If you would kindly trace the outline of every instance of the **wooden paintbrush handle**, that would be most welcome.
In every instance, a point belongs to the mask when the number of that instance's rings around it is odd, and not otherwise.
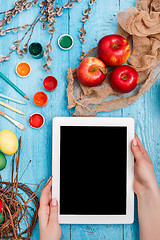
[[[25,115],[23,112],[13,107],[8,104],[4,103],[5,102],[0,101],[0,105],[1,105],[11,110],[20,114]]]
[[[20,123],[12,118],[6,114],[4,112],[0,111],[0,115],[1,115],[7,119],[20,129],[23,130],[25,130],[25,127]]]

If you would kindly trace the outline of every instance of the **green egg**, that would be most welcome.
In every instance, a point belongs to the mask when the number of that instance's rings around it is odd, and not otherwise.
[[[0,212],[0,223],[1,225],[4,221],[4,214],[3,216],[2,212]]]
[[[4,169],[6,167],[7,161],[5,156],[1,153],[0,154],[0,171]]]

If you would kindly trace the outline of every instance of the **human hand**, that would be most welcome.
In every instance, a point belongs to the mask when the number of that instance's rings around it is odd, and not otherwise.
[[[132,142],[131,146],[135,159],[134,170],[135,174],[134,181],[134,190],[137,195],[138,203],[138,214],[139,224],[140,236],[140,240],[160,240],[160,227],[159,229],[160,223],[160,193],[154,172],[152,162],[148,154],[137,135],[136,135],[134,140]]]
[[[46,186],[43,190],[41,194],[40,201],[40,207],[38,212],[39,220],[39,226],[40,236],[40,240],[59,240],[61,237],[61,230],[60,226],[58,222],[58,203],[56,199],[52,199],[52,195],[51,190],[52,183],[51,179],[49,179]]]
[[[134,190],[138,197],[148,191],[157,192],[159,193],[159,190],[154,172],[153,165],[153,164],[147,152],[137,135],[135,135],[135,139],[132,141],[131,148],[135,158],[134,171],[135,176],[134,181]]]

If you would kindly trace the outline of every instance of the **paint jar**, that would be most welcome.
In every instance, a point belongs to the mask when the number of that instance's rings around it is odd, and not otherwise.
[[[48,96],[43,92],[38,92],[34,95],[33,100],[34,102],[37,106],[42,107],[46,106],[48,102]]]
[[[35,43],[30,44],[29,48],[29,52],[33,58],[38,59],[42,58],[43,56],[43,48],[41,44],[37,42],[33,42]]]
[[[32,128],[37,129],[42,128],[43,124],[44,126],[45,121],[44,116],[39,113],[33,113],[29,118],[29,124]]]
[[[52,76],[48,76],[44,79],[43,84],[43,85],[46,90],[51,92],[51,91],[55,90],[58,84],[58,83],[56,78]]]
[[[62,35],[61,35],[58,40],[58,44],[61,49],[65,50],[69,50],[73,45],[73,39],[70,35],[66,34]]]
[[[16,72],[18,76],[22,77],[26,77],[29,76],[30,72],[31,72],[31,68],[29,64],[25,62],[22,62],[18,64],[16,68]]]

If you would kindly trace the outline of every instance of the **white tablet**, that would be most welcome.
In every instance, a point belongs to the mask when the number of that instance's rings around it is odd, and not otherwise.
[[[60,224],[126,224],[133,223],[134,217],[134,193],[133,189],[134,171],[134,158],[131,151],[131,142],[134,137],[134,119],[130,118],[123,118],[87,117],[83,118],[75,117],[57,117],[53,119],[53,159],[52,163],[53,175],[53,179],[52,192],[53,198],[57,198],[59,203],[59,220]]]

